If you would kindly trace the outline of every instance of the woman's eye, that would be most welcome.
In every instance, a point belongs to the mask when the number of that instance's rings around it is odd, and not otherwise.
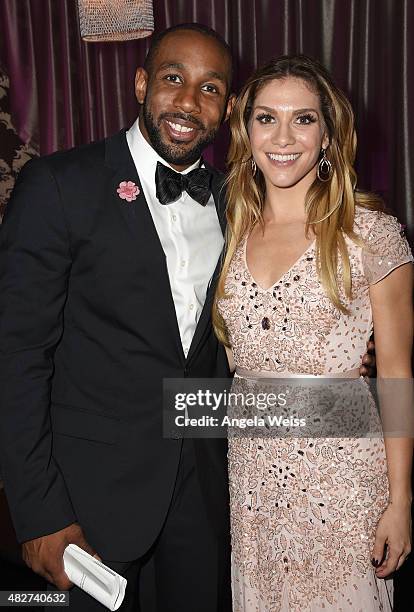
[[[305,114],[307,115],[301,115],[297,117],[296,121],[301,125],[308,125],[317,121],[316,117],[310,114]]]
[[[264,124],[268,124],[273,122],[274,120],[274,118],[269,114],[262,114],[256,117],[256,118],[260,123]]]

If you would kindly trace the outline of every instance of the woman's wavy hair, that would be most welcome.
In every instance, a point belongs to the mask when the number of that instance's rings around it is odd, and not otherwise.
[[[252,163],[252,153],[249,139],[248,128],[255,99],[259,91],[271,81],[293,77],[304,81],[310,89],[318,95],[325,128],[329,141],[326,155],[332,166],[330,181],[323,182],[317,178],[308,190],[305,203],[307,214],[306,235],[311,227],[316,239],[317,265],[321,282],[331,302],[342,312],[349,312],[341,299],[341,287],[345,297],[350,299],[352,294],[350,262],[345,239],[345,234],[358,243],[362,242],[353,231],[355,209],[356,205],[374,210],[384,208],[381,199],[374,194],[356,190],[356,174],[353,166],[356,150],[356,138],[353,113],[350,103],[341,90],[336,86],[327,70],[317,61],[304,55],[280,56],[257,70],[247,81],[238,97],[230,119],[231,139],[227,162],[229,170],[227,178],[227,227],[225,252],[213,307],[213,323],[218,339],[228,346],[227,332],[217,307],[217,300],[226,298],[225,281],[229,266],[238,245],[258,222],[264,227],[263,214],[265,195],[265,180],[259,168],[253,174]]]

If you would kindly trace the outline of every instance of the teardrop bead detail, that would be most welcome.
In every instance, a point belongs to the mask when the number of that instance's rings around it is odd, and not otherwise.
[[[264,317],[261,322],[261,327],[262,325],[263,330],[269,330],[270,328],[270,321],[268,317]]]

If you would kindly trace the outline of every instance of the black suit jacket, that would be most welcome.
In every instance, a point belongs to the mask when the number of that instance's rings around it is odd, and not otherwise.
[[[181,441],[162,437],[162,378],[228,376],[225,353],[216,340],[211,327],[210,314],[215,282],[211,284],[187,359],[183,354],[164,254],[147,205],[123,131],[107,140],[28,162],[20,174],[0,231],[0,381],[1,385],[0,456],[6,491],[18,538],[23,541],[56,531],[77,520],[89,540],[103,558],[129,560],[144,554],[159,533],[170,502],[178,465]],[[224,440],[200,440],[195,442],[199,477],[210,518],[219,537],[228,535],[228,508],[226,466],[226,445]],[[116,190],[123,179],[135,182],[141,190],[136,200],[129,203],[119,198]],[[213,169],[213,193],[222,229],[224,225],[224,204],[220,196],[222,176]]]

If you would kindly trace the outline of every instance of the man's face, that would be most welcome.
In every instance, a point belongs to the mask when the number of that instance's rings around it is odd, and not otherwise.
[[[177,170],[183,170],[199,158],[203,149],[213,141],[222,121],[228,118],[233,104],[233,97],[228,98],[228,85],[230,69],[229,61],[219,44],[211,37],[189,30],[170,33],[162,41],[155,55],[150,76],[142,68],[138,68],[136,76],[136,97],[143,106],[140,118],[140,128],[145,138],[162,158]]]

